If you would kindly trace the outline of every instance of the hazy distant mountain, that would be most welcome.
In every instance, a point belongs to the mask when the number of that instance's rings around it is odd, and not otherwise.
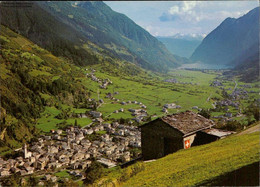
[[[201,35],[192,35],[176,34],[176,35],[168,37],[164,37],[158,36],[157,39],[162,42],[171,53],[177,55],[188,58],[191,56],[194,51],[199,45],[203,39],[203,36]]]
[[[235,60],[242,56],[245,59],[253,54],[251,52],[259,50],[258,46],[259,36],[259,6],[249,12],[245,15],[237,19],[233,18],[228,18],[223,21],[218,27],[205,37],[201,44],[197,48],[190,58],[194,61],[199,61],[203,63],[210,64],[219,64],[223,65],[234,66],[240,64]]]
[[[132,62],[139,65],[144,68],[159,71],[163,71],[169,68],[177,67],[178,63],[174,56],[168,51],[164,45],[142,28],[136,24],[126,16],[114,11],[104,3],[99,1],[75,2],[64,2],[47,1],[43,2],[34,2],[32,8],[25,9],[1,7],[1,23],[29,38],[39,45],[48,49],[57,55],[62,55],[77,61],[76,64],[90,64],[85,56],[86,47],[84,44],[90,41],[104,49],[103,53]],[[91,64],[95,61],[94,56]],[[80,60],[78,56],[81,56]]]
[[[172,36],[169,36],[169,38],[179,39],[190,40],[197,40],[202,41],[205,36],[204,34],[183,34],[179,33]]]

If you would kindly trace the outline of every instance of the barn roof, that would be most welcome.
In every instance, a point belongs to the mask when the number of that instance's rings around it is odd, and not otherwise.
[[[212,128],[210,129],[206,129],[202,131],[202,132],[206,133],[210,135],[216,136],[220,138],[227,136],[231,134],[232,134],[236,133],[232,131],[228,131]]]
[[[176,114],[169,115],[159,118],[159,120],[161,120],[169,125],[175,129],[179,130],[185,136],[204,129],[210,128],[215,125],[213,121],[202,116],[198,114],[191,111],[185,111],[187,112],[183,112]],[[153,123],[151,122],[144,125],[143,126]]]

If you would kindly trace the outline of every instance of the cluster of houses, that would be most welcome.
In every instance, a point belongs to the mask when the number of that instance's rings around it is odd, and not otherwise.
[[[108,79],[103,79],[105,80],[100,79],[95,76],[95,71],[93,68],[91,73],[86,73],[86,77],[91,78],[91,80],[97,82],[101,84],[99,87],[103,89],[107,89],[105,88],[110,84],[112,84],[112,81]]]
[[[137,121],[135,122],[139,123],[142,121],[143,121],[144,117],[147,117],[148,115],[146,110],[145,109],[147,108],[146,105],[145,106],[142,102],[132,101],[122,101],[119,103],[122,105],[132,104],[136,104],[140,106],[142,108],[140,109],[128,109],[128,111],[132,113],[130,114],[135,117],[131,120]],[[116,110],[112,113],[115,113],[124,112],[124,109],[122,108],[118,109],[120,110]],[[117,102],[119,102],[120,100],[113,97],[114,98],[111,98]]]
[[[215,87],[223,86],[222,82],[221,82],[217,80],[213,81],[210,85],[210,86]]]
[[[39,138],[37,142],[33,142],[29,147],[25,144],[24,148],[20,150],[21,155],[13,159],[9,159],[6,161],[0,158],[0,177],[7,176],[16,173],[22,175],[28,175],[38,171],[53,171],[59,168],[65,168],[75,174],[75,176],[83,176],[79,171],[88,168],[91,164],[92,157],[94,159],[108,167],[112,167],[119,163],[130,161],[131,157],[130,150],[132,148],[141,148],[141,136],[137,127],[133,126],[125,126],[116,122],[111,124],[102,124],[86,128],[70,127],[66,129],[66,131],[59,130],[55,131],[53,130],[50,135],[45,135]],[[100,136],[94,141],[89,140],[88,135],[97,134],[98,131],[106,131],[106,133]]]
[[[117,98],[114,98],[114,95],[118,95],[120,93],[118,92],[114,92],[113,94],[109,92],[109,93],[106,94],[105,98],[108,98],[112,100],[115,100]]]
[[[229,99],[224,99],[226,100],[223,100],[215,102],[215,105],[218,106],[222,107],[225,106],[231,106],[237,108],[239,107],[239,103],[237,102],[235,102]]]
[[[181,106],[179,105],[174,104],[176,103],[172,103],[168,104],[165,104],[162,109],[162,112],[167,113],[168,113],[168,109],[181,109]]]
[[[128,111],[132,113],[130,114],[135,117],[132,119],[138,123],[139,123],[145,118],[143,117],[147,117],[148,115],[146,110],[142,109],[128,109]]]
[[[224,115],[214,116],[212,117],[216,119],[221,119],[226,121],[230,121],[233,119],[229,119],[233,117],[233,114],[230,112],[225,113]],[[237,115],[239,115],[238,113]]]
[[[167,79],[163,81],[166,82],[177,84],[175,83],[184,84],[197,85],[199,85],[197,83],[187,82],[181,82],[176,79]]]
[[[243,85],[239,85],[242,87],[247,88],[252,88],[252,86],[250,85],[245,85],[247,84]]]
[[[214,103],[217,108],[222,107],[224,107],[224,110],[226,113],[222,115],[217,116],[213,116],[213,118],[217,119],[221,119],[225,121],[229,121],[233,119],[230,119],[235,116],[239,116],[241,112],[241,108],[238,106],[240,105],[239,102],[233,101],[229,99],[225,99],[225,100],[218,101]],[[240,110],[235,114],[231,114],[233,113],[229,112],[228,113],[229,109],[228,107],[233,107],[237,110]]]
[[[248,92],[246,90],[238,88],[236,88],[229,96],[232,100],[243,99],[247,99],[248,95]]]

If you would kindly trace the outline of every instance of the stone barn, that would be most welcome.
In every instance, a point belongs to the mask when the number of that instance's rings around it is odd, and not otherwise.
[[[159,158],[171,153],[175,152],[180,149],[187,149],[195,145],[199,145],[211,142],[216,140],[226,135],[225,132],[221,133],[212,133],[212,131],[207,131],[205,130],[210,129],[215,125],[213,121],[191,111],[187,111],[181,113],[170,115],[165,116],[154,120],[141,126],[141,142],[143,159],[147,160]],[[216,128],[215,131],[219,131]]]

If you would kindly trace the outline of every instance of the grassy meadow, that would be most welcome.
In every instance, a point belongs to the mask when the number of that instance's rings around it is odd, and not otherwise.
[[[192,109],[193,106],[197,106],[198,108],[207,109],[213,108],[213,104],[216,100],[222,98],[221,89],[209,85],[222,74],[220,72],[211,70],[205,71],[179,70],[172,70],[167,74],[163,74],[147,72],[137,75],[130,76],[122,73],[108,73],[109,71],[104,70],[104,65],[102,64],[82,68],[85,74],[91,72],[91,69],[96,69],[95,76],[100,79],[110,79],[113,83],[105,89],[98,88],[100,84],[87,77],[81,78],[77,78],[88,90],[90,93],[90,97],[96,100],[103,99],[104,103],[96,110],[103,114],[103,119],[108,122],[121,119],[132,119],[133,117],[127,109],[141,109],[141,105],[131,103],[131,104],[122,105],[120,102],[135,101],[140,102],[146,106],[146,109],[149,116],[158,117],[165,115],[162,111],[163,104],[174,103],[181,106],[181,109],[168,109],[169,114],[188,110],[192,110],[198,112],[196,109]],[[56,124],[65,120],[57,120],[55,117],[61,111],[55,108],[54,111],[50,111],[47,107],[41,118],[39,119],[37,127],[47,133],[50,129],[57,129]],[[77,119],[77,121],[80,126],[84,126],[91,123],[91,119],[87,118],[85,119]],[[113,96],[120,101],[117,102],[106,98],[105,97],[107,93],[113,93],[115,92],[119,92],[119,94]],[[235,84],[233,81],[224,81],[225,88],[230,90],[234,88]],[[70,110],[80,114],[90,110],[83,108],[73,108]],[[173,83],[165,82],[166,79],[177,79],[179,83]],[[73,125],[76,118],[70,118],[65,121]],[[241,100],[241,104],[245,107],[248,105],[248,100]],[[257,97],[257,94],[249,94],[250,101]],[[236,114],[237,110],[229,106],[230,113]],[[211,116],[223,115],[223,112],[213,112]],[[125,112],[113,113],[113,112],[118,109],[123,108]],[[245,120],[243,116],[236,119],[240,120]],[[239,87],[244,83],[237,81]],[[66,108],[65,104],[62,108]],[[251,88],[253,91],[255,88]]]
[[[179,111],[192,110],[192,106],[197,106],[200,108],[211,108],[213,102],[212,100],[206,101],[210,97],[222,97],[216,93],[216,89],[208,85],[214,80],[215,74],[208,74],[200,72],[193,73],[192,71],[182,70],[183,74],[190,75],[184,80],[197,80],[200,85],[176,84],[165,82],[163,80],[170,76],[168,75],[164,77],[161,75],[158,81],[158,76],[148,79],[144,79],[137,76],[132,78],[130,77],[121,77],[109,75],[105,73],[101,73],[100,66],[92,66],[92,68],[96,70],[96,77],[104,79],[109,78],[113,83],[106,88],[108,89],[100,89],[99,84],[86,77],[80,79],[81,83],[91,91],[91,98],[98,100],[98,91],[99,93],[99,98],[104,100],[104,103],[96,110],[101,112],[107,121],[116,120],[122,118],[127,119],[132,119],[131,113],[127,110],[131,108],[140,109],[142,105],[134,104],[129,104],[123,105],[119,102],[135,101],[140,102],[148,107],[146,109],[149,115],[153,115],[160,116],[164,115],[162,108],[164,104],[171,103],[175,103],[181,106],[181,109],[170,109],[168,113],[181,112]],[[56,124],[63,122],[55,117],[62,111],[53,107],[46,107],[45,111],[42,113],[42,117],[38,121],[37,127],[46,132],[52,129],[57,129]],[[116,98],[120,100],[117,102],[105,98],[107,93],[113,93],[115,92],[119,92],[119,94],[114,96]],[[88,119],[77,119],[79,126],[85,126],[92,121]],[[74,108],[71,110],[77,113],[84,113],[89,110],[82,108],[78,109]],[[75,118],[65,120],[69,123],[74,124]],[[125,109],[124,112],[114,113],[113,112],[121,108]],[[86,73],[91,71],[89,70],[84,72]],[[48,95],[43,96],[48,98]],[[62,107],[66,109],[66,106]]]

